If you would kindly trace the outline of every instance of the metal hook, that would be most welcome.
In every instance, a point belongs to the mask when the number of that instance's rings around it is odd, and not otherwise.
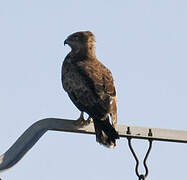
[[[149,147],[147,152],[143,161],[143,164],[145,168],[145,174],[139,174],[138,167],[139,169],[139,161],[137,156],[132,146],[131,142],[132,138],[130,137],[126,138],[128,139],[128,144],[131,151],[133,155],[135,160],[136,160],[136,165],[135,170],[137,177],[138,175],[139,180],[145,180],[145,179],[147,176],[149,171],[146,163],[148,157],[152,147],[152,139],[149,139]]]

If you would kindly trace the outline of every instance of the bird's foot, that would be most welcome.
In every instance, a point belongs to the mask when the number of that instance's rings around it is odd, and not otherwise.
[[[90,124],[90,123],[94,121],[92,119],[90,116],[86,121],[84,118],[83,112],[81,112],[81,114],[79,118],[73,123],[77,126],[83,127]]]
[[[83,126],[85,120],[84,117],[83,112],[81,112],[80,117],[73,123],[77,126]]]
[[[88,119],[84,121],[84,126],[88,125],[92,123],[93,123],[93,119],[90,117],[88,117]]]

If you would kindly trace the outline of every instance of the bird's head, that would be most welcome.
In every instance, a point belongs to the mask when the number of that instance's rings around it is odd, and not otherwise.
[[[67,44],[69,45],[74,53],[84,52],[88,51],[92,49],[93,46],[94,48],[95,37],[92,32],[88,31],[79,31],[81,32],[77,32],[70,35],[68,37],[64,42],[64,45]]]

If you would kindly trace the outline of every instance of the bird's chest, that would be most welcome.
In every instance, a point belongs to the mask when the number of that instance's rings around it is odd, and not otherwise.
[[[87,87],[86,88],[86,83],[84,79],[80,73],[80,71],[78,67],[72,63],[67,61],[67,62],[64,63],[62,69],[62,81],[63,87],[68,93],[75,92],[79,94],[83,94]]]

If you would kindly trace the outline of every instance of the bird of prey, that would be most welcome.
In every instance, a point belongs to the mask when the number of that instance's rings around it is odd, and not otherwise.
[[[117,121],[116,92],[112,75],[109,69],[108,69],[96,58],[95,49],[95,38],[92,32],[88,31],[80,31],[82,32],[77,32],[70,35],[68,37],[64,42],[64,45],[67,44],[71,47],[70,53],[66,56],[62,66],[62,84],[64,89],[68,94],[70,98],[75,105],[81,112],[80,116],[75,125],[82,125],[86,124],[92,120],[94,124],[96,136],[96,141],[101,144],[107,147],[114,147],[116,144],[116,139],[119,139],[119,135],[115,129]],[[84,120],[83,112],[86,112],[89,116],[88,121]]]

